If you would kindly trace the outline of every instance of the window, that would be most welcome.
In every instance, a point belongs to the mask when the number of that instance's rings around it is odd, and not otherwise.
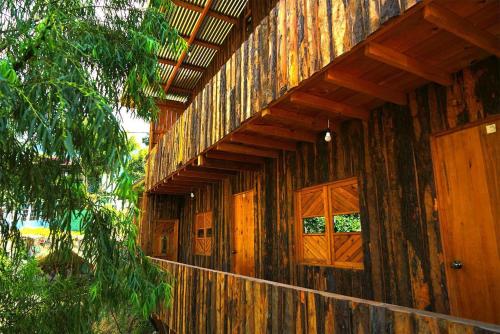
[[[195,234],[194,251],[195,255],[209,256],[211,255],[212,233],[212,212],[210,211],[208,212],[200,213],[196,214],[195,219]]]
[[[361,218],[360,218],[358,185],[356,177],[348,179],[303,189],[296,192],[297,240],[298,261],[307,264],[326,265],[345,268],[358,269],[363,269],[363,253],[361,231]]]

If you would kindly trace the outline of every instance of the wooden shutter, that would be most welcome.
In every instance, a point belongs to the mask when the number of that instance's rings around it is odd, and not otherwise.
[[[195,255],[200,255],[209,256],[211,253],[211,242],[212,237],[208,234],[212,233],[212,213],[210,210],[209,212],[201,213],[196,214],[195,219],[195,224],[194,251]]]
[[[328,222],[328,214],[326,196],[327,198],[326,187],[321,186],[301,191],[297,193],[298,199],[298,213],[297,230],[299,253],[299,257],[302,262],[314,264],[329,264],[331,259],[330,240],[330,230]],[[308,234],[304,233],[304,218],[323,217],[326,221],[324,233]]]
[[[337,266],[342,267],[361,269],[363,268],[363,252],[361,232],[334,232],[333,228],[335,215],[358,213],[360,212],[359,203],[358,183],[356,178],[350,179],[334,183],[329,186],[329,198],[331,214],[331,218],[330,225],[332,225],[333,245],[333,264]]]

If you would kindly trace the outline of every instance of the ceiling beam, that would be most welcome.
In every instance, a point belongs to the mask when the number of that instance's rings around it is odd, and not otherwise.
[[[174,184],[178,183],[180,184],[185,183],[191,183],[206,184],[215,181],[211,180],[209,181],[196,178],[185,177],[177,175],[172,175],[169,182],[174,182],[171,184]]]
[[[430,3],[424,7],[424,19],[441,29],[442,29],[496,56],[500,58],[500,39],[486,31],[478,28],[468,20],[445,8],[435,3]]]
[[[268,138],[258,137],[251,135],[240,133],[235,133],[230,136],[230,141],[232,142],[244,144],[251,145],[259,147],[277,149],[288,151],[296,151],[297,147],[296,142],[285,141],[281,141],[273,139]]]
[[[201,155],[198,158],[198,165],[201,166],[222,170],[239,171],[258,171],[260,168],[260,166],[254,164],[231,161],[213,159],[209,159]]]
[[[188,106],[187,104],[175,101],[158,99],[157,98],[156,103],[159,107],[163,107],[175,109],[176,111],[180,111],[183,112]]]
[[[448,73],[424,60],[412,58],[402,53],[382,45],[374,42],[370,42],[365,46],[364,53],[367,57],[388,65],[416,75],[430,81],[438,83],[445,86],[448,86],[452,84],[452,76]]]
[[[323,111],[327,115],[333,117],[343,116],[346,117],[367,120],[369,115],[368,111],[364,109],[328,99],[314,95],[302,92],[294,92],[290,98],[290,102],[301,106],[315,109]]]
[[[284,124],[292,126],[300,126],[308,129],[314,131],[318,131],[326,129],[328,121],[327,118],[315,116],[313,116],[295,111],[272,107],[273,108],[264,109],[261,113],[261,117],[266,120],[275,121]]]
[[[154,190],[153,193],[157,194],[161,194],[175,196],[184,196],[190,191],[185,191],[167,190],[160,189],[158,190]]]
[[[164,88],[165,92],[169,92],[168,91],[174,80],[180,67],[184,60],[187,55],[188,50],[190,46],[193,42],[206,16],[209,11],[212,4],[213,0],[207,0],[204,7],[195,24],[188,40],[187,41],[187,49],[183,50],[171,74],[170,75],[168,80]]]
[[[194,39],[191,44],[194,45],[202,46],[203,47],[212,49],[218,51],[220,51],[221,47],[220,45],[204,41],[198,39]],[[179,36],[183,38],[187,41],[189,40],[190,36],[182,35]]]
[[[218,151],[210,151],[204,154],[208,158],[222,160],[226,160],[242,162],[247,162],[255,164],[264,164],[265,162],[264,158],[259,157],[233,153]]]
[[[180,68],[183,68],[189,70],[200,72],[204,72],[206,69],[207,68],[188,64],[184,63],[180,65]],[[159,57],[158,60],[159,63],[172,66],[176,66],[177,62],[169,59]]]
[[[199,165],[193,165],[187,166],[184,168],[189,171],[193,171],[202,172],[206,174],[214,174],[220,176],[226,177],[231,175],[235,175],[238,173],[236,172],[227,170],[223,170],[211,168],[204,167]],[[198,160],[195,162],[198,163]]]
[[[165,186],[170,187],[182,187],[191,189],[194,188],[198,188],[206,184],[205,182],[199,182],[185,181],[170,179],[165,185]]]
[[[312,132],[301,130],[288,128],[274,125],[260,124],[249,124],[244,127],[244,130],[270,136],[282,138],[286,139],[291,140],[314,143],[316,142],[316,135]]]
[[[170,186],[165,185],[161,186],[157,186],[156,188],[153,189],[157,190],[157,189],[174,191],[187,192],[191,191],[193,187],[175,186]]]
[[[347,73],[336,70],[332,68],[325,74],[324,79],[326,82],[358,92],[369,95],[382,100],[400,105],[407,105],[407,98],[406,94],[392,87],[385,87],[369,81],[360,78]]]
[[[251,147],[238,144],[230,143],[221,143],[216,146],[216,150],[227,152],[247,155],[252,156],[267,158],[271,158],[275,159],[279,157],[279,151],[270,149]]]
[[[170,86],[170,90],[173,91],[183,94],[185,94],[192,95],[193,91],[188,89],[176,86]]]
[[[174,180],[184,181],[191,182],[197,182],[209,184],[210,183],[214,183],[218,181],[220,179],[216,179],[206,178],[196,177],[186,176],[178,174],[176,174],[171,177]]]
[[[229,175],[222,175],[220,174],[203,172],[183,170],[178,172],[178,175],[182,177],[198,178],[204,180],[208,180],[219,181],[227,177]]]
[[[222,20],[231,24],[236,25],[238,24],[238,19],[212,10],[208,10],[207,16],[209,16]],[[177,6],[201,13],[203,12],[204,8],[200,6],[183,1],[179,0],[172,0],[172,4],[173,3]]]

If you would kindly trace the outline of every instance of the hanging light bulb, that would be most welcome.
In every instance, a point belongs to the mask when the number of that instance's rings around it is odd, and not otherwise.
[[[329,124],[329,118],[328,121],[328,126],[326,130],[324,140],[327,142],[331,142],[332,138]]]
[[[195,198],[195,194],[192,192],[191,191],[190,196],[191,198]]]

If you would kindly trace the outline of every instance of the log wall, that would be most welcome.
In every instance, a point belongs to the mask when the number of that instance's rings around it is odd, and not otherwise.
[[[159,315],[168,328],[178,333],[358,333],[500,333],[500,327],[428,312],[322,292],[261,280],[159,260],[154,261],[172,275],[176,282],[173,292],[172,307],[167,310],[163,309]]]
[[[435,188],[430,147],[431,134],[456,127],[500,113],[499,79],[500,65],[497,58],[490,58],[454,75],[454,85],[447,88],[432,83],[410,94],[409,107],[402,107],[388,104],[371,112],[369,122],[346,121],[337,128],[332,142],[328,144],[319,137],[317,144],[300,144],[297,152],[282,153],[279,159],[268,161],[261,172],[245,172],[197,191],[195,199],[156,195],[150,198],[150,226],[156,217],[180,219],[180,246],[179,261],[197,266],[231,272],[231,212],[230,205],[233,194],[252,189],[256,189],[256,231],[255,236],[256,276],[263,279],[405,306],[445,313],[449,312],[438,217],[435,205]],[[304,187],[355,176],[360,179],[362,231],[364,254],[364,270],[350,270],[297,264],[294,258],[294,214],[293,191]],[[194,214],[209,210],[213,211],[214,236],[211,256],[193,256]]]
[[[389,19],[402,13],[417,2],[416,0],[371,0],[367,1],[321,0],[281,0],[276,4],[248,38],[230,57],[205,85],[173,127],[160,139],[157,145],[159,154],[154,157],[158,172],[154,173],[146,189],[159,182],[178,168],[220,140],[227,134],[275,100],[284,95],[304,80],[321,70],[335,58],[344,53],[363,40]]]

